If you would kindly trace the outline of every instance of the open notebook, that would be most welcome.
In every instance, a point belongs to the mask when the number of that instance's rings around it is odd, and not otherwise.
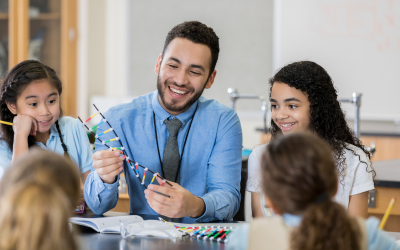
[[[99,218],[89,218],[73,217],[69,219],[70,222],[76,224],[84,226],[89,227],[100,233],[109,233],[120,234],[121,224],[124,224],[124,229],[122,234],[121,234],[124,238],[130,235],[161,237],[178,238],[182,237],[183,233],[178,231],[172,224],[168,223],[166,224],[158,220],[143,220],[141,216],[131,215],[129,216],[101,217]],[[174,223],[180,227],[187,227],[191,226],[190,224]]]
[[[117,216],[115,217],[107,217],[93,218],[89,218],[73,217],[69,219],[70,222],[76,224],[84,226],[89,227],[100,233],[114,233],[119,234],[120,232],[120,227],[121,221],[127,220],[131,220],[132,216]]]

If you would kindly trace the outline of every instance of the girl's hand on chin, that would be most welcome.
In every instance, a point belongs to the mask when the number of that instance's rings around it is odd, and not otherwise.
[[[34,136],[36,135],[37,127],[37,121],[33,118],[31,116],[18,114],[20,115],[15,116],[13,120],[13,128],[15,135],[23,135],[27,137],[30,135]]]

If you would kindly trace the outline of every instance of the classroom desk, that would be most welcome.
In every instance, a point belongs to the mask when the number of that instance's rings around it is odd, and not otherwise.
[[[166,249],[180,250],[187,249],[201,250],[206,249],[225,249],[225,243],[220,243],[207,241],[190,238],[186,236],[181,239],[179,239],[174,242],[169,239],[152,237],[130,237],[124,241],[120,234],[101,234],[89,228],[81,226],[76,226],[79,228],[77,239],[79,245],[79,249],[84,250],[98,250],[121,249],[119,250],[128,249],[155,249],[159,250]],[[192,225],[202,225],[235,226],[239,224],[238,222],[227,223],[221,222],[216,222],[214,223],[196,223]],[[108,212],[103,215],[106,216],[123,216],[128,214],[126,213]],[[139,215],[145,219],[151,219],[158,220],[158,216],[146,215]],[[83,217],[95,217],[92,212],[90,212],[83,215]]]
[[[176,250],[190,249],[195,250],[211,249],[220,250],[225,249],[225,245],[226,244],[195,239],[187,237],[173,241],[164,238],[146,237],[130,237],[124,241],[119,234],[100,234],[89,228],[81,226],[79,226],[79,231],[77,236],[77,240],[79,245],[79,249],[84,250],[102,250],[117,249],[121,250],[130,249],[139,249]],[[216,222],[214,223],[199,223],[193,225],[208,225],[231,226],[236,226],[245,222],[222,223]],[[107,212],[104,216],[120,216],[127,215],[127,213]],[[387,232],[390,236],[395,238],[396,240],[400,240],[400,233],[396,232]],[[157,219],[157,216],[145,215],[140,215],[145,219]],[[93,213],[89,213],[82,216],[89,217],[93,216]]]
[[[369,216],[374,216],[382,219],[383,216],[392,197],[397,197],[397,201],[393,208],[390,216],[385,227],[386,231],[400,232],[400,159],[396,159],[392,160],[376,161],[372,164],[376,172],[375,183],[375,192],[376,190],[375,199],[376,206],[368,209]]]

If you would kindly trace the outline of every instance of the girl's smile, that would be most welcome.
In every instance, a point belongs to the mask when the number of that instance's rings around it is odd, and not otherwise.
[[[272,85],[271,96],[271,102],[272,118],[274,122],[281,130],[283,134],[301,131],[309,130],[310,120],[310,103],[308,100],[308,96],[303,92],[284,83],[276,82]]]
[[[60,109],[59,94],[57,90],[47,79],[37,81],[33,82],[26,86],[22,92],[19,96],[17,100],[16,105],[10,105],[11,108],[10,111],[18,115],[26,115],[32,117],[37,123],[37,129],[36,133],[35,140],[40,141],[45,141],[49,138],[51,126],[56,122],[59,117],[60,113]]]

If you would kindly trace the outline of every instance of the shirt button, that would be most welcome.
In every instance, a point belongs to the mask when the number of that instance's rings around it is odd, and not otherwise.
[[[110,185],[108,188],[109,189],[111,189]]]
[[[99,185],[100,189],[102,186],[100,183]]]

